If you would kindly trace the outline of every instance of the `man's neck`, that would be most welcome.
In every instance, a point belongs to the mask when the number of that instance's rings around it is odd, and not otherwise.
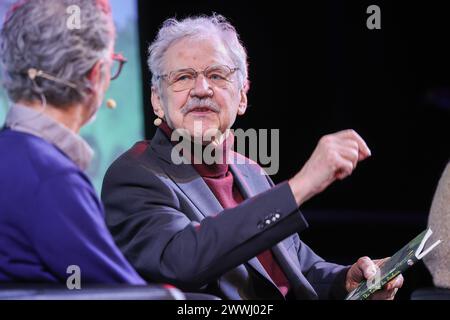
[[[18,104],[28,107],[36,111],[40,112],[42,111],[45,115],[49,117],[68,128],[70,130],[78,134],[81,128],[86,122],[85,108],[80,104],[75,104],[62,107],[57,107],[47,104],[44,110],[42,109],[42,105],[40,102],[18,101]]]
[[[233,148],[234,140],[234,135],[229,131],[227,131],[227,134],[222,137],[220,144],[215,144],[215,142],[212,142],[213,146],[213,150],[209,150],[208,154],[212,153],[211,154],[217,162],[213,163],[213,165],[206,165],[203,158],[205,148],[209,145],[195,144],[192,136],[188,146],[188,150],[190,150],[191,154],[185,154],[184,157],[190,157],[191,163],[204,165],[214,169],[223,166],[228,167],[229,158],[228,157]],[[174,146],[180,142],[178,141],[172,141],[171,136],[173,132],[173,129],[169,127],[167,123],[164,120],[159,127],[164,133]],[[216,153],[220,148],[220,154],[218,154],[216,159]],[[196,151],[201,151],[201,153],[197,155]],[[200,149],[197,149],[199,145]]]

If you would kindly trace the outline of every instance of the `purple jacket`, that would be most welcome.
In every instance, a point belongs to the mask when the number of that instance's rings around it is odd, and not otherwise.
[[[68,265],[78,265],[81,271],[81,283],[93,283],[112,284],[116,283],[145,284],[117,248],[105,224],[103,208],[88,178],[66,155],[53,145],[38,137],[30,134],[5,129],[0,132],[0,282],[51,282],[66,283]]]

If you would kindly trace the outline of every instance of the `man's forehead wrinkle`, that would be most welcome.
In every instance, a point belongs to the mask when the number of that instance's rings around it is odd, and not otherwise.
[[[196,69],[196,67],[202,69],[214,64],[224,64],[229,65],[233,63],[229,56],[228,51],[220,38],[216,37],[189,38],[185,37],[176,41],[170,45],[166,52],[164,59],[164,66],[166,70],[175,70],[187,68],[192,68]],[[206,54],[205,51],[209,51]]]

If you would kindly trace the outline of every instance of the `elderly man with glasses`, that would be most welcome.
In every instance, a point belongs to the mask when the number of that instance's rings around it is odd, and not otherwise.
[[[108,0],[30,0],[18,2],[7,15],[1,33],[0,55],[3,73],[3,84],[12,103],[4,127],[0,132],[0,283],[65,283],[72,273],[78,271],[80,284],[98,283],[105,284],[145,284],[117,247],[105,224],[103,207],[91,183],[84,172],[90,162],[93,152],[87,144],[78,134],[80,128],[91,120],[98,110],[111,80],[117,77],[125,60],[122,56],[113,53],[115,32]],[[67,28],[67,8],[74,5],[80,8],[82,25],[80,29]]]
[[[225,299],[341,299],[361,281],[374,275],[377,263],[366,257],[360,259],[352,266],[342,266],[324,261],[302,242],[297,234],[307,227],[307,223],[299,209],[304,202],[322,191],[336,179],[342,179],[351,174],[357,163],[371,155],[368,147],[358,134],[350,129],[324,137],[304,167],[288,181],[275,185],[257,164],[232,151],[233,135],[228,133],[236,118],[246,113],[248,92],[247,56],[234,27],[219,15],[188,18],[183,20],[169,19],[163,25],[149,50],[149,66],[152,73],[152,103],[158,128],[151,142],[140,142],[122,156],[109,168],[103,183],[102,198],[105,205],[107,224],[118,245],[135,268],[144,278],[173,284],[182,288],[215,294]],[[403,281],[401,275],[372,296],[376,299],[392,299]],[[218,161],[208,164],[202,157],[208,148],[219,154]],[[186,142],[180,151],[177,136],[182,136]],[[191,145],[202,153],[192,152]],[[180,156],[188,161],[178,162]]]

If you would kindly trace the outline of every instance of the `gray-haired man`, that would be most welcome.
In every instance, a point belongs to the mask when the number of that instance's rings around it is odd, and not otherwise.
[[[248,84],[247,56],[235,30],[222,16],[215,15],[210,17],[195,17],[182,20],[170,19],[166,21],[150,47],[149,65],[152,72],[152,103],[159,127],[151,142],[140,142],[122,156],[110,167],[105,178],[102,193],[107,215],[107,223],[119,246],[141,275],[146,278],[171,283],[183,288],[211,293],[229,299],[289,298],[306,299],[341,299],[362,280],[375,274],[375,262],[366,257],[360,259],[351,268],[323,261],[296,235],[308,226],[298,208],[308,199],[324,190],[337,179],[343,179],[351,174],[357,163],[371,155],[368,147],[355,131],[349,130],[324,137],[304,167],[290,180],[275,186],[269,177],[262,174],[259,166],[231,150],[233,135],[225,135],[237,117],[246,113]],[[182,130],[202,151],[212,149],[223,154],[216,163],[209,164],[197,153],[184,152],[183,156],[195,161],[178,163],[174,161],[172,134]],[[403,281],[401,276],[372,296],[378,299],[392,299]],[[236,163],[228,159],[244,160]]]

